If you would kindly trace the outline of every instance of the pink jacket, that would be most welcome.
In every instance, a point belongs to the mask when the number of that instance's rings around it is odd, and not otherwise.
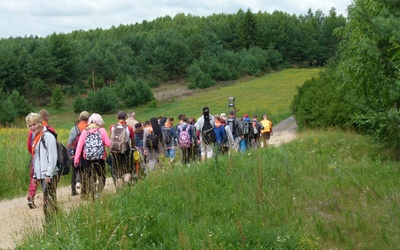
[[[101,135],[103,143],[103,145],[109,147],[111,144],[107,131],[102,127],[98,128],[98,127],[96,128],[86,129],[82,130],[81,135],[78,142],[76,152],[75,151],[74,163],[75,165],[79,164],[79,161],[81,157],[82,151],[83,153],[83,158],[86,159],[86,152],[83,150],[86,137],[88,133],[89,132],[93,133],[96,129],[99,129],[99,131]],[[104,154],[102,159],[105,160],[106,158],[106,152],[104,149]]]

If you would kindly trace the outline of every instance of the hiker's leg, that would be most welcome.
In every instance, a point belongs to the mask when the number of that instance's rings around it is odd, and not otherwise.
[[[73,165],[72,164],[72,168],[71,183],[71,194],[73,195],[77,195],[76,186],[77,180],[78,168]]]
[[[35,197],[38,184],[38,183],[33,177],[34,172],[34,168],[33,165],[30,164],[30,180],[28,190],[28,195],[27,199],[30,200],[34,200]]]
[[[50,183],[45,183],[45,181],[41,180],[43,192],[43,201],[44,207],[45,221],[48,222],[50,221],[57,211],[57,196],[56,191],[57,187],[58,177],[57,175],[54,175]]]
[[[103,160],[98,160],[94,162],[94,167],[95,175],[97,176],[98,182],[97,186],[96,193],[100,194],[103,190],[105,186],[106,178],[106,174],[105,161]]]

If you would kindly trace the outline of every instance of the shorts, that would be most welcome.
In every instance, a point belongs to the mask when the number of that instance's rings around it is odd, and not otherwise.
[[[269,140],[271,135],[271,133],[269,132],[264,132],[266,133],[262,133],[263,140],[264,139]]]
[[[201,156],[206,156],[208,158],[212,158],[213,156],[213,147],[212,145],[208,145],[203,142],[201,142],[201,148],[200,146],[201,152]]]

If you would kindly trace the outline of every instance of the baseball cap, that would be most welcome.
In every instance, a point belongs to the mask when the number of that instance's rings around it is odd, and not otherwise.
[[[82,111],[79,116],[79,120],[80,119],[84,120],[89,118],[90,116],[90,114],[86,111]]]
[[[248,118],[250,116],[248,114],[244,114],[244,118]]]

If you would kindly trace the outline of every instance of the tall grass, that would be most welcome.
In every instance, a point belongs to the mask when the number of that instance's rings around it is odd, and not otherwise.
[[[400,243],[400,199],[399,166],[381,146],[373,143],[367,138],[355,134],[333,131],[313,131],[302,133],[297,140],[276,148],[261,149],[242,154],[235,154],[187,166],[177,165],[156,171],[142,182],[115,195],[110,195],[61,216],[47,227],[46,233],[34,232],[18,249],[190,249],[397,249]]]
[[[27,193],[29,181],[29,169],[30,155],[27,148],[28,129],[8,128],[2,128],[0,131],[0,163],[2,170],[0,173],[0,199],[10,198]],[[66,145],[70,130],[62,129],[57,129],[57,132],[59,141]],[[61,185],[64,185],[70,181],[70,175],[61,177]]]

